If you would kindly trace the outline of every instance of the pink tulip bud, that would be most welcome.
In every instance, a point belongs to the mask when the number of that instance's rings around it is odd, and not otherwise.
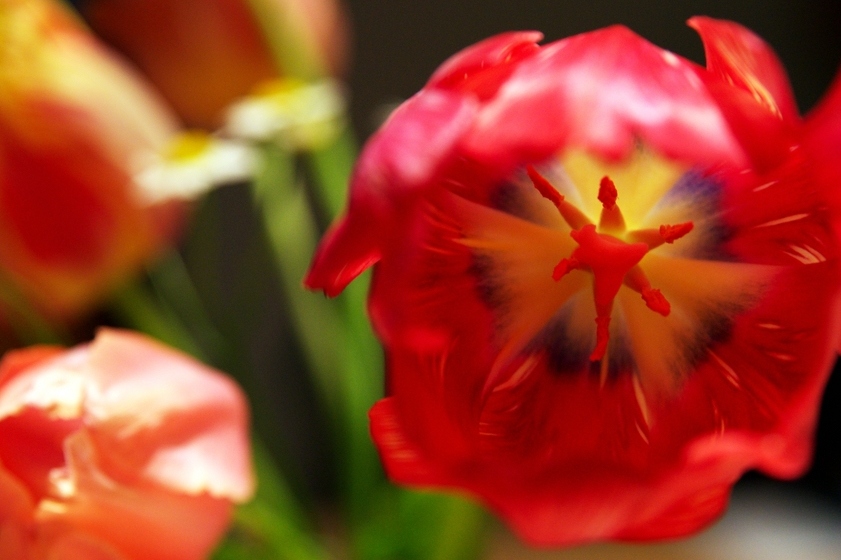
[[[193,360],[140,335],[123,331],[101,330],[92,343],[67,350],[38,347],[8,353],[0,364],[0,556],[5,560],[52,558],[119,558],[125,560],[185,560],[205,558],[227,527],[233,503],[247,500],[253,491],[247,432],[247,406],[242,393],[230,379]]]

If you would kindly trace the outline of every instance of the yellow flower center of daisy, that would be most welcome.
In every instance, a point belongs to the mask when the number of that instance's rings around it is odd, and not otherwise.
[[[173,138],[166,148],[163,155],[164,159],[170,162],[177,163],[185,163],[203,156],[210,148],[213,142],[212,136],[202,131],[186,131]]]

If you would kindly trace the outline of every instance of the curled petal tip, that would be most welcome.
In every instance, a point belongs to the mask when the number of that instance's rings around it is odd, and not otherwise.
[[[657,313],[665,317],[669,315],[671,310],[671,305],[662,294],[659,289],[646,288],[642,290],[642,297],[648,307]]]
[[[487,39],[467,48],[453,56],[442,64],[431,77],[426,86],[447,89],[456,89],[476,96],[482,99],[488,99],[494,95],[520,61],[538,52],[539,48],[537,44],[543,37],[542,33],[534,31],[503,33]]]
[[[303,281],[305,287],[311,290],[321,290],[329,297],[334,297],[340,294],[349,283],[379,260],[379,241],[373,238],[372,224],[360,224],[352,218],[342,219],[332,226],[320,243],[307,273]]]
[[[760,105],[780,119],[791,122],[799,120],[798,111],[785,69],[770,46],[750,30],[734,22],[701,16],[696,16],[688,20],[687,24],[698,32],[704,44],[708,70],[748,93]]]

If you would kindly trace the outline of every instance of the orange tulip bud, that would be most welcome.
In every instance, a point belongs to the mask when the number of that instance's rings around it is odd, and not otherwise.
[[[0,34],[4,37],[0,53],[0,279],[4,285],[10,283],[23,298],[51,319],[66,319],[84,311],[116,283],[137,268],[170,236],[172,207],[146,205],[138,195],[134,179],[148,155],[160,150],[176,130],[174,118],[149,89],[131,72],[102,48],[59,4],[41,0],[5,0],[0,7]]]
[[[146,73],[189,126],[216,128],[222,124],[225,108],[235,100],[249,93],[258,83],[278,77],[280,73],[267,41],[246,0],[90,0],[82,3],[81,10],[94,30],[133,61]],[[344,15],[335,0],[266,0],[263,17],[278,21],[273,27],[294,30],[297,49],[319,59],[333,73],[341,72],[346,63],[347,31]]]

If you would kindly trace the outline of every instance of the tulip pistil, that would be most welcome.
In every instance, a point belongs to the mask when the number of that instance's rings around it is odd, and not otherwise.
[[[590,356],[590,361],[600,361],[606,353],[609,340],[609,327],[614,299],[623,285],[639,293],[648,308],[665,317],[670,314],[671,305],[659,289],[653,288],[639,263],[649,251],[665,243],[670,244],[689,233],[693,228],[693,222],[671,225],[665,224],[656,229],[628,231],[620,209],[617,203],[618,191],[612,180],[606,176],[601,179],[598,198],[603,205],[598,225],[591,222],[583,213],[568,202],[544,176],[540,175],[533,167],[528,167],[527,172],[534,186],[543,197],[551,201],[571,230],[570,235],[578,245],[569,257],[561,259],[552,271],[552,277],[556,282],[575,270],[589,271],[593,276],[593,293],[596,310],[596,345]]]

